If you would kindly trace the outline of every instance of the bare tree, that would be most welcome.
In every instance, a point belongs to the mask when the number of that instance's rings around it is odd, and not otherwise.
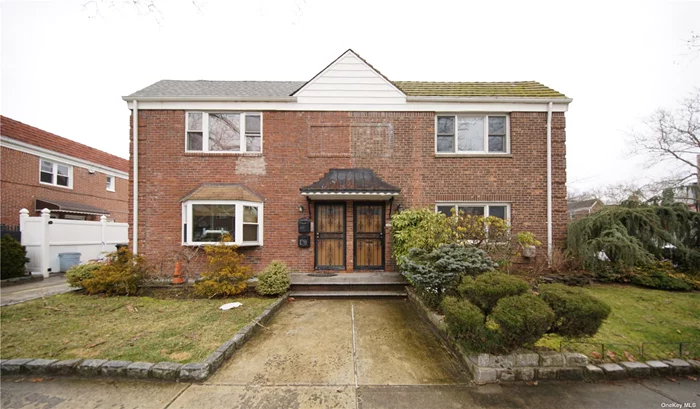
[[[644,122],[646,128],[641,132],[632,133],[635,153],[649,155],[656,160],[670,162],[677,164],[680,172],[667,180],[669,187],[679,186],[690,183],[695,183],[700,172],[700,164],[697,159],[700,154],[700,88],[696,88],[689,97],[681,101],[678,108],[674,110],[659,109],[655,112]]]

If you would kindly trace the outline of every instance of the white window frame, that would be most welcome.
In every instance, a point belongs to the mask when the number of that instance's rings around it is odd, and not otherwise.
[[[192,205],[235,205],[235,218],[236,222],[235,229],[235,235],[233,242],[226,245],[236,245],[240,247],[251,246],[263,246],[263,219],[264,207],[263,203],[246,201],[230,200],[190,200],[182,203],[182,213],[181,240],[183,246],[196,246],[217,244],[217,242],[196,242],[192,241],[193,234],[192,209]],[[258,241],[243,241],[243,206],[250,206],[258,208]],[[185,232],[185,225],[188,226]]]
[[[106,190],[110,192],[115,192],[116,184],[116,180],[115,176],[111,175],[106,175],[107,181],[111,182],[106,186]]]
[[[40,158],[39,165],[39,183],[43,185],[53,186],[61,188],[69,189],[73,189],[73,166],[68,164],[48,159]],[[52,163],[52,183],[44,182],[41,180],[42,168],[42,162]],[[57,184],[58,176],[58,168],[59,164],[68,168],[68,186]]]
[[[436,113],[434,121],[434,154],[439,155],[453,156],[456,155],[464,156],[477,155],[510,155],[511,151],[510,146],[510,115],[506,113]],[[484,119],[484,151],[462,151],[458,150],[458,117],[480,117]],[[506,117],[506,129],[504,145],[505,145],[505,151],[500,151],[492,152],[488,151],[489,124],[488,117]],[[454,138],[453,142],[454,150],[449,152],[444,152],[438,151],[438,117],[454,117]]]
[[[243,153],[256,154],[262,154],[263,150],[263,116],[262,112],[232,111],[185,111],[185,153],[192,153],[225,154],[239,154]],[[240,114],[240,133],[239,131],[240,142],[239,146],[242,148],[238,151],[209,151],[209,114]],[[260,151],[247,151],[245,124],[246,115],[256,116],[260,116]],[[189,114],[202,114],[202,150],[188,150],[188,144],[189,120]]]
[[[510,223],[511,217],[511,204],[507,202],[436,202],[434,209],[437,214],[438,210],[438,207],[450,206],[454,208],[457,207],[484,207],[484,217],[489,217],[489,210],[490,206],[506,206],[505,222]]]

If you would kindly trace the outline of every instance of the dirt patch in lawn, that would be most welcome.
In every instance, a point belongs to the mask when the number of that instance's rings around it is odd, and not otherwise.
[[[150,297],[112,297],[88,296],[81,294],[64,294],[6,307],[0,308],[0,359],[25,357],[62,359],[81,358],[97,358],[148,362],[173,361],[184,363],[199,361],[203,359],[269,306],[276,299],[249,296],[235,299],[161,299]],[[236,301],[242,302],[244,306],[223,312],[217,308],[223,304]]]

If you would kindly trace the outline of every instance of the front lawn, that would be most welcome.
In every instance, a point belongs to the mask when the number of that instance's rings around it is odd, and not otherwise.
[[[606,344],[606,350],[611,349],[623,359],[625,350],[640,360],[641,351],[639,347],[642,343],[677,343],[674,345],[649,344],[645,346],[644,359],[673,357],[678,351],[678,342],[695,343],[688,346],[684,354],[685,358],[696,357],[700,352],[700,294],[696,292],[682,293],[648,289],[622,285],[595,285],[584,289],[589,293],[610,305],[612,309],[611,314],[594,337],[576,341],[588,343]],[[536,343],[540,346],[558,350],[563,339],[556,335],[548,335]],[[590,355],[593,351],[601,353],[601,346],[569,344],[566,348],[579,351]]]
[[[276,299],[247,297],[238,299],[212,300],[202,299],[180,300],[157,299],[148,297],[106,297],[75,294],[63,294],[40,300],[0,308],[0,358],[50,358],[54,359],[89,358],[153,362],[170,361],[183,363],[201,361],[271,304]],[[227,311],[218,310],[219,305],[239,300],[244,306]]]

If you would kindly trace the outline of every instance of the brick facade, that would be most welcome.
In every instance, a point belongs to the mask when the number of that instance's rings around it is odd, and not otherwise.
[[[40,183],[40,156],[4,146],[0,150],[1,166],[1,173],[0,177],[1,189],[0,223],[8,225],[19,225],[19,210],[25,208],[29,210],[31,215],[35,215],[35,199],[55,200],[89,205],[110,211],[110,219],[120,222],[126,222],[128,215],[128,180],[115,177],[115,192],[106,191],[106,174],[100,171],[90,174],[87,168],[73,165],[73,189]],[[52,134],[11,119],[2,117],[0,121],[2,136],[40,148],[49,150],[58,156],[65,155],[69,157],[81,159],[115,169],[121,172],[128,172],[128,161],[123,159]]]
[[[265,198],[264,219],[264,247],[241,248],[257,272],[274,259],[282,260],[294,270],[309,271],[314,270],[314,246],[307,248],[297,248],[297,219],[308,216],[306,199],[300,195],[299,188],[317,181],[331,168],[370,168],[384,181],[401,188],[401,195],[392,203],[392,213],[399,204],[403,209],[435,205],[436,201],[495,201],[511,203],[511,221],[514,231],[530,230],[544,243],[547,237],[546,144],[547,113],[541,112],[514,112],[510,114],[511,155],[507,157],[435,157],[434,112],[295,112],[273,111],[263,112],[263,154],[229,154],[185,153],[185,112],[176,110],[140,110],[139,118],[139,252],[147,257],[158,257],[181,248],[181,198],[202,183],[242,183]],[[554,112],[552,121],[553,219],[554,242],[559,244],[565,239],[566,220],[565,115]],[[346,267],[351,272],[353,264],[352,202],[347,202],[347,228]],[[395,269],[391,255],[391,234],[386,230],[386,270]],[[299,212],[299,205],[304,206],[304,213]]]

